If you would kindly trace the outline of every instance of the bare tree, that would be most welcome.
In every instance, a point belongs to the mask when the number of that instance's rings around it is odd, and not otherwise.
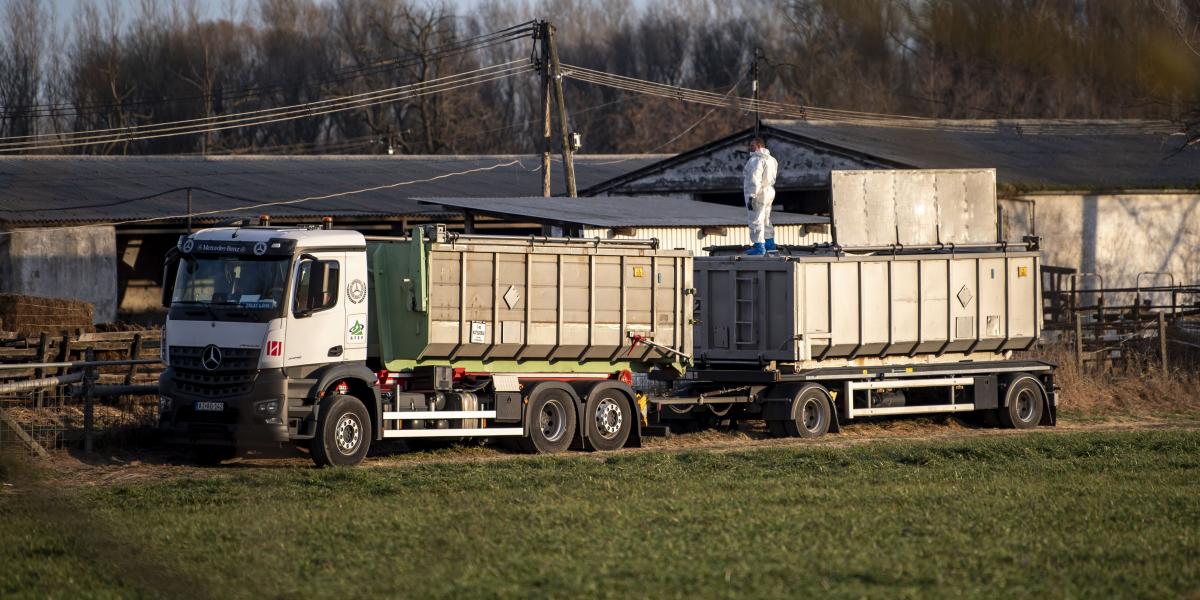
[[[43,32],[50,30],[46,10],[41,0],[8,0],[3,9],[4,19],[4,43],[0,48],[0,106],[7,107],[0,125],[0,132],[7,136],[26,136],[38,133],[38,111],[34,108],[42,97],[44,60]]]
[[[1156,7],[1192,57],[1189,62],[1196,68],[1200,68],[1200,44],[1200,2],[1187,2],[1183,0],[1153,0]],[[1176,119],[1181,125],[1182,143],[1180,149],[1200,144],[1200,100],[1196,100],[1189,106],[1177,111]]]

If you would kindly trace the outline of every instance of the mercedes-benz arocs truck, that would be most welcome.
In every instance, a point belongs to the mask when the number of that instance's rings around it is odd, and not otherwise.
[[[166,369],[160,378],[160,427],[170,439],[193,445],[201,459],[215,461],[230,457],[239,449],[293,443],[307,447],[318,465],[343,465],[360,463],[374,439],[513,437],[531,452],[556,452],[574,445],[611,450],[639,440],[640,409],[632,377],[659,368],[678,369],[691,344],[691,257],[689,252],[658,249],[654,243],[448,234],[442,226],[416,227],[411,237],[368,238],[357,232],[310,227],[289,228],[236,226],[204,230],[181,238],[168,260],[164,298],[169,310],[162,346]]]
[[[160,380],[160,427],[172,440],[190,443],[205,461],[227,458],[242,448],[292,443],[306,448],[320,466],[360,463],[373,441],[394,438],[513,438],[529,452],[557,452],[573,447],[608,451],[639,442],[643,434],[719,421],[762,420],[774,436],[818,436],[855,419],[907,414],[984,412],[1008,428],[1054,424],[1057,398],[1053,365],[1013,354],[1031,348],[1042,332],[1038,242],[1003,243],[995,240],[994,171],[834,172],[834,243],[786,248],[777,256],[742,256],[739,249],[712,249],[713,257],[696,257],[646,241],[459,235],[438,226],[417,227],[409,237],[381,238],[319,227],[222,227],[184,236],[168,258],[163,300],[170,308],[162,342],[166,369]]]

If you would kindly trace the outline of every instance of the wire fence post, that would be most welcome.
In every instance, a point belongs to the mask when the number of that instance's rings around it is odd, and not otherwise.
[[[85,351],[85,359],[86,363],[83,381],[84,403],[84,451],[88,453],[94,452],[94,405],[93,390],[96,377],[96,367],[90,364],[94,361],[94,351],[91,347]]]
[[[1166,315],[1160,311],[1157,316],[1157,324],[1160,350],[1161,366],[1164,372],[1168,371],[1168,345],[1166,319]]]
[[[1078,368],[1082,370],[1084,361],[1083,352],[1083,332],[1081,315],[1077,312],[1073,312],[1074,322],[1074,347],[1075,361]]]

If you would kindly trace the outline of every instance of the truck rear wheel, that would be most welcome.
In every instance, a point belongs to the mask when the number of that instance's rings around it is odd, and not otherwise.
[[[592,449],[600,451],[609,451],[623,448],[633,428],[633,414],[627,396],[615,390],[609,389],[596,394],[588,400],[584,415],[587,439]]]
[[[320,415],[315,435],[311,443],[310,453],[313,460],[318,466],[352,466],[360,464],[368,452],[372,435],[370,416],[362,402],[355,397],[344,395],[334,395],[323,400],[320,407]]]
[[[529,400],[527,414],[527,435],[519,440],[522,449],[530,453],[545,454],[563,452],[570,446],[576,427],[576,413],[574,399],[565,391],[555,388],[536,390]]]
[[[1016,377],[1007,387],[1005,395],[1005,405],[997,408],[997,416],[1003,428],[1022,429],[1030,429],[1036,427],[1040,421],[1045,404],[1045,393],[1039,382],[1032,375],[1022,375]]]

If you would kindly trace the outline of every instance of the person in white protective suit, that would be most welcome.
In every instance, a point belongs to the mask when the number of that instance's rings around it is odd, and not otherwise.
[[[778,167],[776,159],[771,156],[761,138],[753,138],[749,144],[750,156],[744,168],[743,176],[745,204],[749,214],[749,229],[752,246],[745,255],[761,255],[776,252],[773,226],[770,221],[770,215],[775,194],[775,185]]]

